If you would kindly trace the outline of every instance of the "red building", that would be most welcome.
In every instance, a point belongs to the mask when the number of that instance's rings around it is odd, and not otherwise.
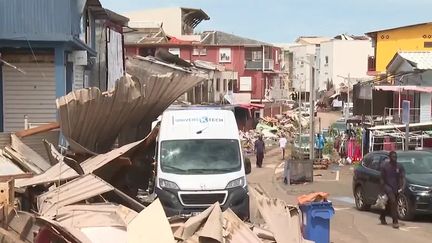
[[[237,72],[238,77],[230,80],[215,80],[217,87],[224,87],[228,84],[228,92],[231,90],[234,97],[240,97],[240,103],[256,103],[265,105],[265,109],[261,110],[261,116],[269,116],[282,113],[282,108],[279,100],[284,99],[282,90],[285,88],[281,79],[281,49],[270,44],[218,31],[208,31],[201,34],[201,41],[183,41],[176,38],[168,37],[165,40],[162,35],[158,42],[148,42],[138,38],[133,38],[141,41],[133,43],[130,41],[125,41],[127,55],[154,55],[158,48],[163,48],[185,60],[192,62],[198,60],[209,62],[224,66],[226,70],[231,70]]]

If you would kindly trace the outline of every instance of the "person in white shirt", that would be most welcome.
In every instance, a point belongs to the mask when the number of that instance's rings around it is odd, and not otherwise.
[[[282,151],[282,156],[284,160],[285,157],[285,151],[287,143],[287,138],[286,140],[285,136],[282,136],[279,141],[279,145]]]

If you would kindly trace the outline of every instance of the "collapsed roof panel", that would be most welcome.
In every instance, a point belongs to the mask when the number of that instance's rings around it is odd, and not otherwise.
[[[82,177],[65,184],[59,187],[45,193],[39,196],[37,200],[40,215],[47,217],[52,217],[56,215],[58,209],[64,206],[70,205],[113,190],[115,189],[110,185],[101,179],[94,175],[90,174]]]
[[[82,162],[80,165],[86,175],[87,174],[92,173],[98,169],[104,166],[123,155],[123,156],[127,154],[139,146],[149,143],[149,140],[153,140],[157,131],[155,128],[145,139],[129,144],[125,145],[119,148],[113,150],[105,154],[100,154],[92,157]],[[60,157],[60,161],[45,172],[32,178],[21,179],[17,179],[15,182],[16,187],[26,187],[26,186],[42,184],[58,181],[68,180],[74,178],[78,176],[78,173],[73,169],[64,163]]]
[[[63,134],[71,145],[72,151],[87,153],[84,149],[74,145],[78,144],[86,149],[96,153],[103,153],[110,150],[118,138],[120,145],[131,143],[143,138],[150,132],[152,122],[174,101],[188,90],[205,79],[194,71],[160,62],[150,58],[136,57],[128,60],[125,68],[132,77],[123,77],[116,82],[115,90],[103,93],[97,88],[82,89],[72,92],[67,95],[57,99],[57,107],[59,111],[59,121]]]

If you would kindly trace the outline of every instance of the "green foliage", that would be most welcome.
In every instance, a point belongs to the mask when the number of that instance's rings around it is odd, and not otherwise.
[[[323,154],[328,155],[332,155],[333,151],[334,143],[333,141],[327,141],[324,146],[323,150]]]

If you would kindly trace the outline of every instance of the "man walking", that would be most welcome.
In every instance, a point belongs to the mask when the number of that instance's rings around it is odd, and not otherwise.
[[[381,213],[380,218],[381,224],[386,225],[387,223],[385,217],[390,214],[392,218],[393,222],[393,228],[399,228],[398,219],[397,206],[397,202],[396,202],[398,194],[402,192],[405,187],[405,171],[402,165],[397,162],[397,155],[395,151],[392,151],[389,153],[390,161],[384,164],[381,169],[381,181],[382,189],[388,198],[387,204],[385,210]]]
[[[287,142],[287,140],[283,134],[279,140],[279,145],[282,151],[282,158],[284,161],[285,157],[285,153]]]
[[[258,139],[258,140],[255,141],[254,149],[256,156],[256,166],[261,169],[263,161],[264,157],[265,149],[265,143],[264,143],[262,135],[260,135]]]
[[[318,159],[322,159],[322,152],[324,147],[325,141],[323,136],[319,133],[316,134],[315,142],[315,146],[316,152]]]

